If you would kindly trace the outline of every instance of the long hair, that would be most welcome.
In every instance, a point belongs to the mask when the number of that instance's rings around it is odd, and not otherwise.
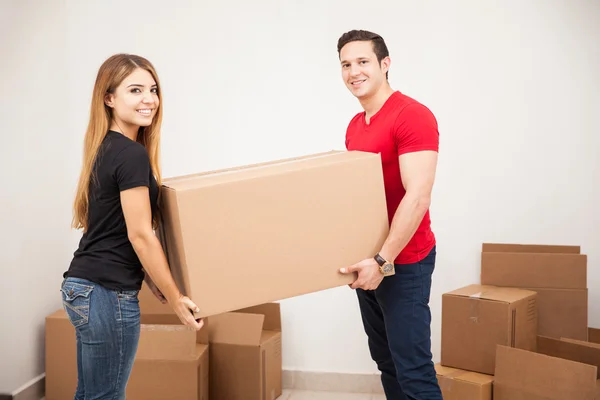
[[[73,207],[73,218],[71,226],[76,229],[82,229],[86,231],[88,227],[89,199],[89,192],[90,184],[94,178],[94,167],[98,152],[112,121],[112,109],[105,104],[105,96],[115,90],[125,78],[138,68],[142,68],[151,74],[157,85],[159,100],[159,105],[151,124],[146,127],[140,127],[136,140],[145,147],[148,153],[153,174],[160,190],[161,185],[160,154],[160,132],[162,120],[162,99],[159,79],[154,67],[149,61],[140,56],[128,54],[116,54],[107,59],[101,66],[97,75],[92,97],[89,121],[84,140],[83,153],[83,162]]]

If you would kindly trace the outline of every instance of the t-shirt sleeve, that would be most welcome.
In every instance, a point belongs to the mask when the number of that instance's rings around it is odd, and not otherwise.
[[[432,151],[439,151],[439,136],[438,125],[435,117],[431,111],[423,105],[419,104],[409,104],[401,113],[397,119],[394,128],[394,139],[398,155],[400,155],[412,152],[431,150]]]
[[[143,146],[136,144],[132,144],[123,149],[115,158],[114,172],[113,175],[116,181],[119,191],[122,191],[136,187],[143,186],[149,187],[150,167],[149,158],[147,152]]]

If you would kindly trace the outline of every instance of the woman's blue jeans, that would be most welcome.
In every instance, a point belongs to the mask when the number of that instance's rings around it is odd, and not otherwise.
[[[138,291],[121,291],[109,290],[98,284],[79,278],[65,278],[61,287],[63,305],[76,332],[78,383],[74,400],[125,400],[126,385],[130,375],[138,345],[140,330],[140,312],[138,300]]]

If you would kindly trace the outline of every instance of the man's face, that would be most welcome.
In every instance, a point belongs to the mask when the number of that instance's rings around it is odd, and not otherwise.
[[[342,75],[344,82],[353,95],[358,98],[367,98],[375,94],[381,86],[386,80],[386,73],[389,69],[390,61],[389,57],[385,58],[379,63],[373,49],[371,41],[355,41],[345,44],[340,53],[340,59],[342,70]]]

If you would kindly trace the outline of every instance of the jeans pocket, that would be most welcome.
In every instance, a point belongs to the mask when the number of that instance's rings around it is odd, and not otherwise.
[[[120,300],[129,300],[138,301],[138,295],[139,291],[135,290],[120,290],[122,291],[117,291],[117,295]]]
[[[74,282],[67,281],[64,282],[61,288],[62,297],[63,301],[63,305],[71,323],[74,327],[78,327],[88,323],[89,319],[90,295],[93,289],[93,286]]]

